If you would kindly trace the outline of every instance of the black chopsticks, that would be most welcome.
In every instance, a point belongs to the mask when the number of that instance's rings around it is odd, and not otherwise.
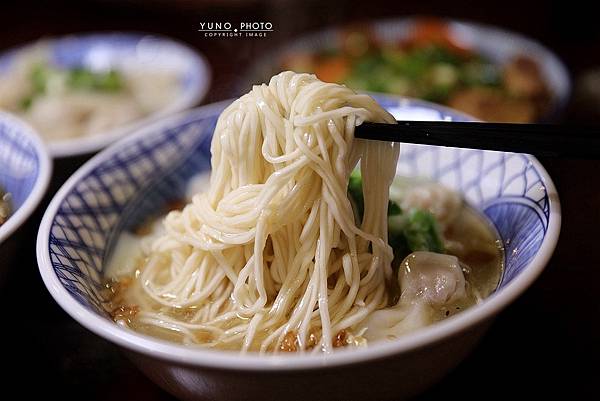
[[[354,137],[366,139],[465,148],[469,148],[532,154],[536,156],[593,159],[600,159],[600,127],[567,125],[467,122],[431,121],[399,121],[398,124],[370,123],[366,122],[356,128]]]

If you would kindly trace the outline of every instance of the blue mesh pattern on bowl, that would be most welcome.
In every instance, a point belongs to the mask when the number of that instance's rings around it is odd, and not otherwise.
[[[16,210],[23,204],[31,192],[39,176],[40,162],[34,146],[27,137],[23,135],[20,128],[14,125],[11,121],[0,118],[0,185],[3,189],[11,194],[12,198],[13,209]]]
[[[122,230],[162,210],[166,202],[183,197],[189,177],[210,168],[210,141],[218,115],[225,106],[209,106],[190,113],[167,126],[163,126],[127,142],[126,146],[117,145],[107,152],[112,156],[98,164],[75,184],[61,204],[53,220],[49,243],[49,253],[54,270],[63,285],[80,303],[104,314],[101,292],[103,261],[109,257],[115,240]],[[527,156],[518,154],[414,145],[402,145],[398,172],[405,175],[430,177],[462,192],[470,203],[487,215],[496,227],[506,247],[506,267],[500,286],[506,285],[524,269],[536,254],[546,233],[550,217],[548,197],[540,174]],[[464,119],[465,117],[443,108],[435,109],[428,103],[379,97],[380,104],[389,109],[400,109],[404,112],[426,110],[437,119]]]

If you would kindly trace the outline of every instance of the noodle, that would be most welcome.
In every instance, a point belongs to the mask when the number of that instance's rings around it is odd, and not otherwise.
[[[387,243],[387,211],[389,187],[394,177],[400,144],[353,139],[354,128],[364,121],[395,122],[394,118],[367,95],[355,93],[344,86],[321,82],[314,75],[284,72],[272,78],[269,84],[257,86],[228,107],[219,118],[211,145],[212,167],[209,191],[197,194],[183,210],[170,212],[164,220],[165,233],[154,240],[142,264],[137,281],[147,303],[139,306],[135,324],[171,331],[185,343],[247,351],[276,352],[287,348],[331,353],[336,335],[363,320],[371,312],[387,305],[386,280],[391,278],[392,249]],[[364,219],[356,223],[347,191],[349,175],[359,161],[364,180]]]

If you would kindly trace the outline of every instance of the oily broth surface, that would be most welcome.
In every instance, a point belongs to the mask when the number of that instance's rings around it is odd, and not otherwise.
[[[492,224],[475,209],[465,203],[456,221],[443,233],[446,240],[447,252],[458,257],[460,261],[470,267],[470,271],[466,278],[469,283],[477,290],[482,298],[486,298],[497,288],[504,269],[504,251],[502,242]],[[464,253],[459,249],[454,249],[452,243],[470,243],[473,250]]]

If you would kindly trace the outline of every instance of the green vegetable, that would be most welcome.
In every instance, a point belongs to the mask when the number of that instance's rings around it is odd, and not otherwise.
[[[430,68],[430,79],[433,85],[446,87],[450,87],[456,84],[458,79],[458,75],[456,67],[452,65],[444,63],[437,63]]]
[[[357,221],[362,221],[362,217],[364,212],[364,200],[362,188],[362,179],[361,175],[360,170],[353,170],[350,176],[348,187],[348,193],[353,204]],[[402,211],[399,205],[391,199],[388,203],[388,216],[392,216],[401,215]]]
[[[46,64],[35,64],[30,70],[31,92],[19,101],[21,109],[25,110],[29,109],[37,97],[47,92],[49,81],[56,80],[66,82],[67,87],[74,90],[113,92],[121,90],[124,86],[122,77],[118,72],[113,70],[106,72],[94,72],[86,68],[78,67],[66,70],[62,70],[54,68]]]
[[[29,77],[31,82],[31,93],[20,100],[19,105],[21,109],[26,110],[30,108],[32,104],[36,97],[46,92],[47,86],[48,81],[52,75],[52,71],[44,64],[34,64],[29,73]]]
[[[386,62],[393,66],[397,66],[402,64],[406,57],[406,53],[399,49],[382,49],[381,54],[382,61]]]
[[[412,87],[410,81],[401,77],[396,76],[390,79],[387,84],[387,88],[388,92],[400,95],[407,96],[411,94]]]
[[[371,48],[368,53],[360,57],[352,59],[349,73],[344,79],[344,83],[350,87],[362,90],[391,93],[420,98],[441,103],[447,103],[458,90],[470,87],[497,87],[502,86],[502,76],[501,69],[480,55],[456,52],[442,45],[429,45],[410,49],[382,47],[384,48]]]
[[[71,88],[80,90],[103,91],[110,92],[120,90],[123,86],[122,78],[119,73],[113,70],[105,73],[99,72],[97,73],[85,68],[78,67],[71,70],[68,73],[67,83]]]
[[[388,205],[388,216],[392,216],[401,215],[402,213],[402,211],[399,205],[395,202],[391,200],[389,200]]]
[[[473,60],[462,67],[460,71],[460,79],[465,86],[500,86],[502,83],[502,79],[501,72],[498,67],[482,60]]]
[[[437,221],[433,215],[427,211],[418,209],[412,209],[408,213],[404,213],[397,202],[390,200],[388,204],[388,241],[394,252],[394,259],[392,263],[393,268],[396,269],[404,258],[411,253],[417,251],[427,251],[439,253],[445,253],[442,237],[439,230]],[[362,178],[359,170],[354,170],[350,176],[348,187],[348,193],[354,209],[356,221],[362,221],[364,210],[364,199],[362,189]]]
[[[362,217],[364,212],[364,200],[362,190],[362,178],[359,170],[353,170],[350,176],[349,180],[348,189],[348,193],[350,196],[350,200],[352,201],[355,213],[356,221],[362,221]]]
[[[30,73],[30,78],[32,83],[33,93],[38,94],[44,93],[46,90],[48,80],[51,74],[51,70],[49,69],[47,65],[41,64],[35,64]]]
[[[422,76],[429,64],[429,62],[423,54],[419,53],[413,53],[404,57],[402,63],[395,64],[395,68],[398,74],[412,81],[416,81]]]
[[[435,217],[430,213],[424,210],[414,209],[408,213],[403,231],[408,247],[412,252],[419,251],[429,251],[439,253],[444,253],[445,251],[443,243]]]
[[[394,259],[392,263],[393,268],[395,268],[399,265],[402,260],[412,252],[408,244],[406,237],[402,231],[395,232],[393,231],[389,231],[388,236],[388,244],[392,247],[394,255]]]
[[[420,97],[425,100],[433,102],[442,103],[446,102],[450,95],[450,93],[453,88],[445,86],[435,86],[428,88],[422,93]]]
[[[33,94],[25,97],[20,100],[19,105],[20,109],[24,110],[28,110],[31,106],[33,102],[34,98]]]
[[[94,88],[95,79],[94,74],[89,70],[82,68],[75,68],[69,72],[68,77],[68,84],[71,88],[80,89]]]
[[[434,45],[430,45],[416,50],[421,53],[423,58],[425,58],[430,64],[441,63],[455,65],[460,65],[462,61],[461,57],[457,55],[453,52],[447,48],[443,46]]]

